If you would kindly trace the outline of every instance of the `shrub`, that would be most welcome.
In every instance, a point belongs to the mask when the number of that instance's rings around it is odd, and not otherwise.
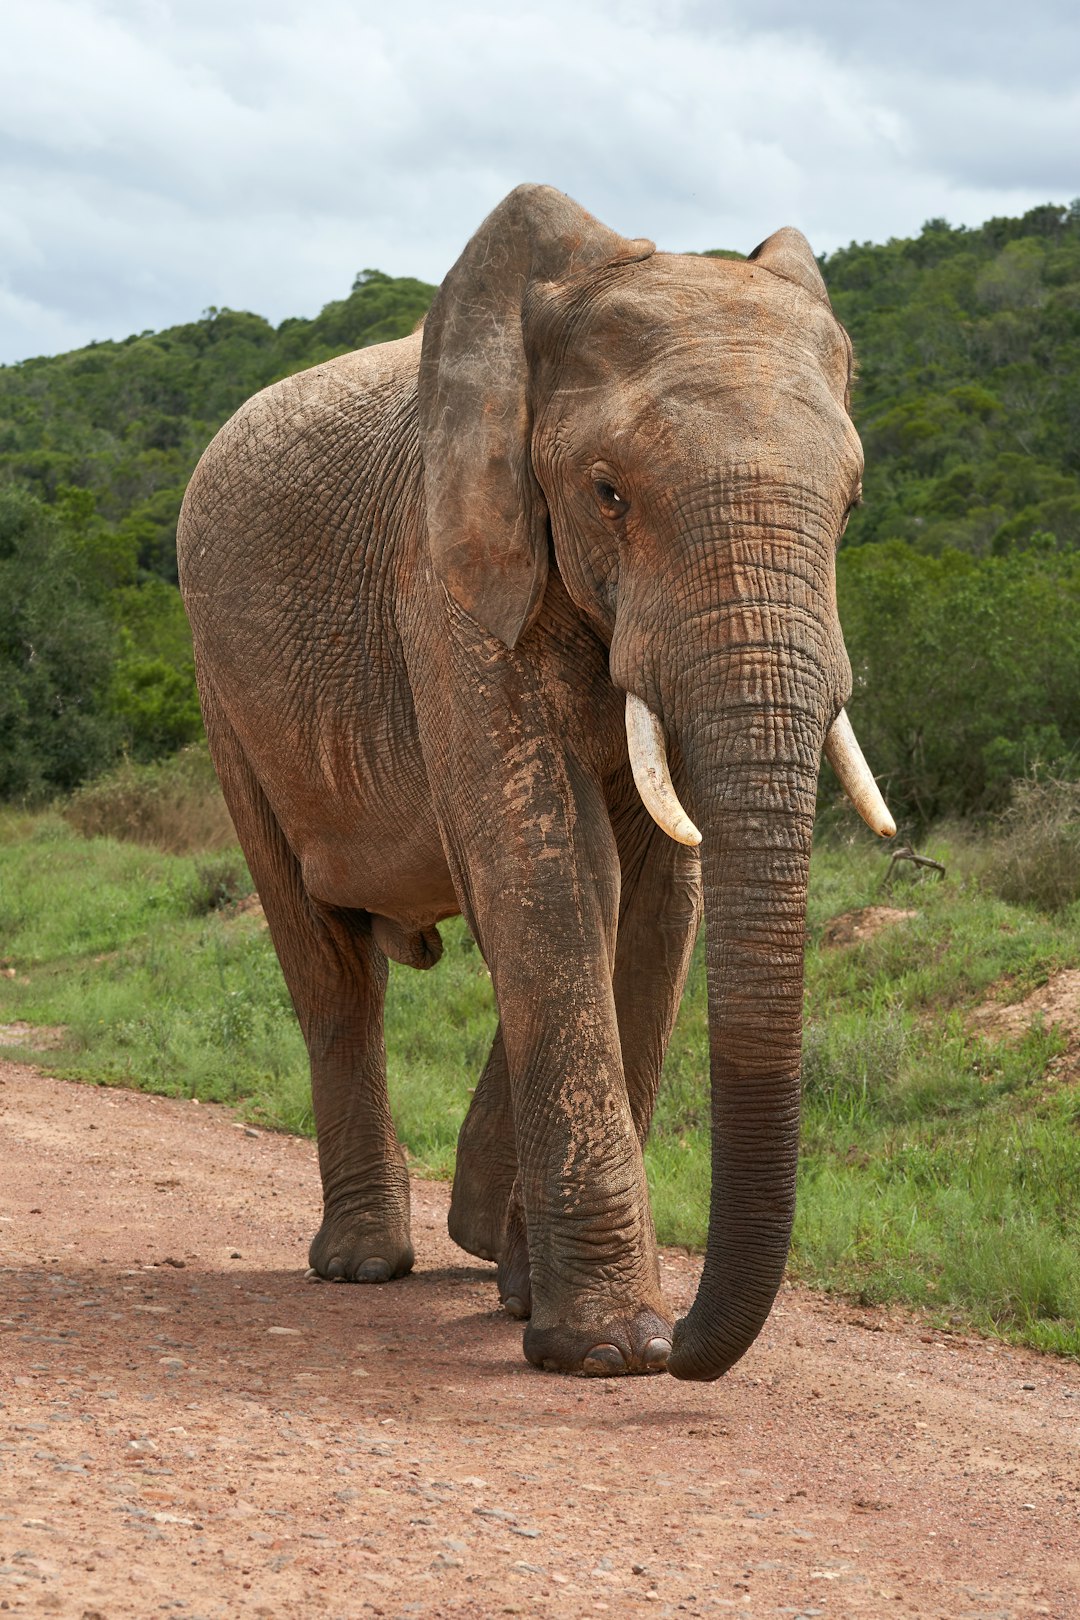
[[[1060,911],[1080,899],[1080,781],[1033,777],[1015,784],[1012,801],[999,820],[1000,837],[988,861],[984,881],[1000,898],[1013,903],[1032,904],[1048,912]]]
[[[109,774],[76,791],[62,811],[67,822],[85,837],[108,837],[147,845],[175,854],[224,849],[236,844],[235,832],[219,788],[207,748],[196,743],[165,762],[143,766],[127,761]]]
[[[193,911],[197,916],[229,907],[253,892],[253,884],[244,859],[239,850],[229,849],[207,856],[195,863],[195,872],[198,886],[193,897]]]

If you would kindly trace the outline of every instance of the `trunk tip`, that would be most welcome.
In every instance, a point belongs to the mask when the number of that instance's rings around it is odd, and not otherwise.
[[[726,1345],[709,1344],[708,1337],[700,1332],[695,1317],[695,1306],[687,1315],[676,1322],[673,1333],[671,1350],[666,1363],[666,1371],[680,1381],[713,1382],[721,1378],[741,1356],[757,1334],[751,1334],[748,1344],[734,1350]]]

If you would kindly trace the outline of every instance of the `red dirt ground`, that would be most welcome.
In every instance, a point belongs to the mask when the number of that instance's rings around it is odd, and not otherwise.
[[[680,1385],[668,1378],[581,1382],[533,1372],[520,1357],[520,1326],[496,1312],[492,1268],[473,1264],[445,1236],[446,1187],[414,1184],[417,1272],[389,1287],[314,1286],[304,1280],[305,1248],[317,1214],[318,1184],[312,1143],[243,1129],[223,1109],[66,1084],[9,1062],[0,1066],[0,1611],[86,1620],[418,1616],[706,1615],[1011,1620],[1035,1614],[1073,1620],[1080,1614],[1080,1376],[1075,1365],[973,1339],[946,1336],[909,1317],[852,1307],[788,1287],[751,1354],[716,1386]],[[697,1264],[671,1251],[663,1260],[671,1299],[683,1306],[693,1290]]]

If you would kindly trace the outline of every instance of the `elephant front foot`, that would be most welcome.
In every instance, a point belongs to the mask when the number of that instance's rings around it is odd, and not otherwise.
[[[414,1255],[407,1228],[403,1230],[399,1223],[379,1222],[357,1211],[327,1213],[309,1248],[309,1266],[317,1276],[326,1280],[362,1283],[383,1283],[405,1275],[413,1268]]]
[[[671,1351],[673,1329],[670,1319],[647,1306],[626,1314],[614,1314],[601,1325],[582,1328],[567,1322],[544,1328],[528,1325],[524,1335],[524,1351],[527,1359],[537,1368],[574,1375],[607,1377],[662,1372]]]

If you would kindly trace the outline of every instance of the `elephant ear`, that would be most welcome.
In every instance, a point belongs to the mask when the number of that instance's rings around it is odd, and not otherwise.
[[[797,228],[784,227],[774,233],[754,249],[748,257],[773,273],[799,285],[814,296],[829,304],[828,293],[809,242]]]
[[[436,573],[460,608],[511,649],[538,612],[547,578],[547,507],[531,465],[527,367],[522,330],[522,307],[527,287],[534,281],[557,282],[611,263],[646,259],[654,250],[652,242],[625,239],[600,223],[565,195],[547,186],[523,185],[511,192],[485,220],[443,282],[425,322],[419,376],[419,425],[430,554]]]

